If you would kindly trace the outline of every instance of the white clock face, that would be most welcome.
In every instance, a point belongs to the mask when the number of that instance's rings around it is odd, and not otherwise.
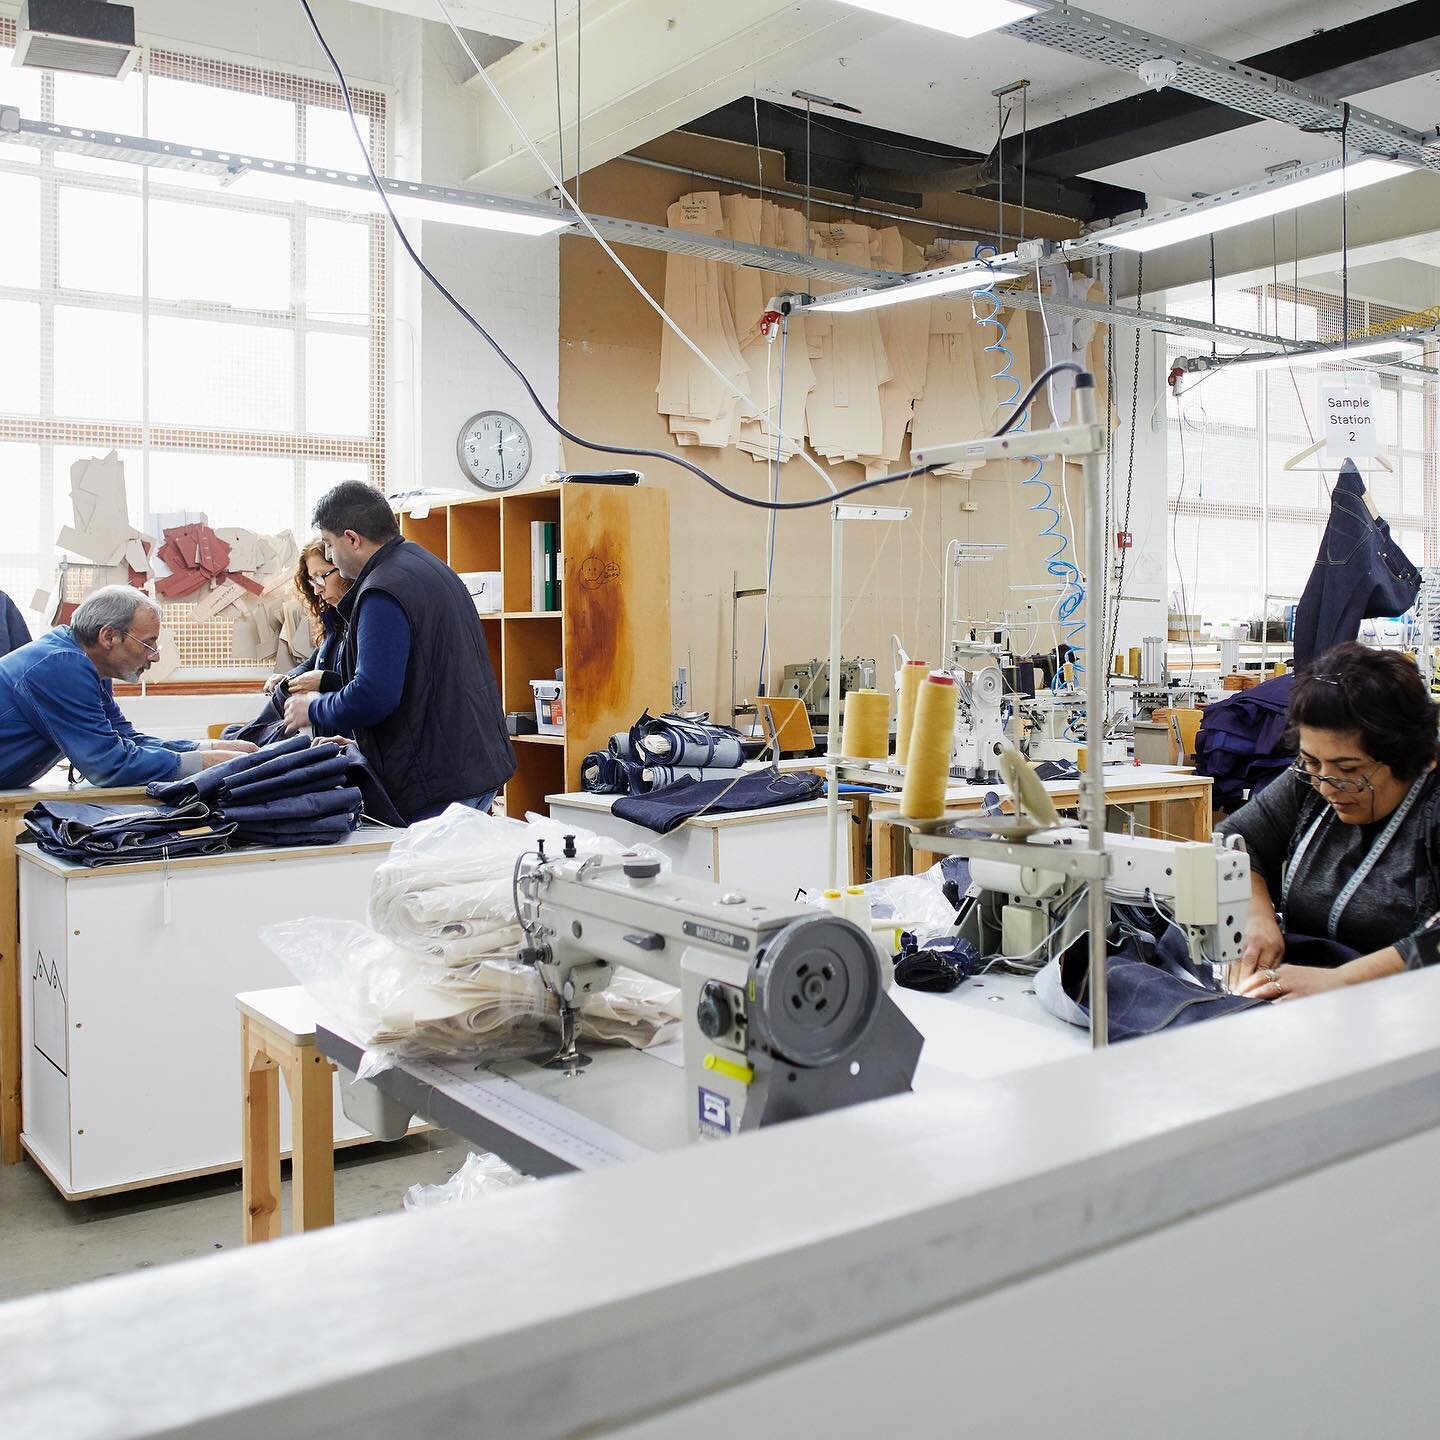
[[[499,411],[488,411],[475,415],[462,427],[457,444],[457,454],[462,469],[473,483],[485,490],[500,491],[512,488],[525,479],[533,457],[529,435],[514,417]]]

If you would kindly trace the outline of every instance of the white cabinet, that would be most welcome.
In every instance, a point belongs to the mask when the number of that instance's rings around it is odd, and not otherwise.
[[[315,915],[364,920],[372,875],[398,831],[361,831],[343,845],[319,848],[243,851],[221,856],[91,869],[54,859],[27,845],[20,846],[23,1144],[68,1199],[238,1166],[240,1158],[240,1029],[235,993],[295,983],[294,978],[256,937],[263,924]],[[336,1102],[336,1140],[356,1138],[363,1133],[343,1118]],[[289,1148],[288,1099],[282,1127],[282,1149]]]

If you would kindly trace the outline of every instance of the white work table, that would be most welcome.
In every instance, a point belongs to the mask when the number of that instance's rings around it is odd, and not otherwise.
[[[601,1168],[686,1146],[689,1103],[678,1040],[640,1051],[618,1046],[582,1045],[592,1064],[574,1076],[521,1060],[483,1066],[474,1058],[401,1061],[373,1081],[401,1109],[453,1131],[530,1175],[543,1176]],[[892,988],[890,996],[926,1039],[913,1085],[916,1094],[935,1095],[968,1091],[979,1081],[1073,1057],[1089,1048],[1089,1033],[1050,1014],[1037,1002],[1030,979],[996,972],[967,981],[947,995]],[[316,1027],[316,1048],[350,1071],[356,1069],[365,1048],[324,1019]]]
[[[26,843],[18,847],[20,879],[21,1043],[24,1147],[66,1198],[79,1198],[240,1165],[241,1130],[236,1095],[235,994],[294,982],[294,976],[255,937],[263,925],[315,915],[361,920],[365,917],[372,875],[400,831],[366,826],[336,846],[241,849],[214,855],[88,867],[51,856]],[[363,1134],[336,1113],[338,1139],[354,1139]]]
[[[1290,1436],[1429,1436],[1440,1400],[1433,1342],[1440,1245],[1434,1181],[1440,1146],[1440,975],[1431,970],[1271,1006],[976,1083],[963,1095],[908,1095],[415,1215],[396,1214],[0,1306],[0,1344],[12,1376],[0,1391],[0,1433],[26,1440],[406,1435],[551,1440],[574,1436],[724,1440],[746,1414],[762,1433],[856,1440],[882,1435],[1202,1439],[1236,1430]],[[1225,1365],[1216,1347],[1238,1330],[1277,1338],[1284,1355]],[[1214,1361],[1196,1384],[1196,1348]]]
[[[546,796],[551,819],[634,845],[645,845],[668,857],[676,874],[737,888],[760,890],[790,899],[799,891],[824,889],[828,849],[827,808],[824,798],[730,814],[701,814],[665,835],[614,815],[612,808],[617,796],[574,792]],[[849,848],[842,844],[839,863],[841,885],[849,884]],[[847,826],[851,817],[849,801],[842,801],[843,818]]]

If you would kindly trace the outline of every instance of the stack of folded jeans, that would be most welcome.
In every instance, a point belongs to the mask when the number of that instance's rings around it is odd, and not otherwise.
[[[647,709],[629,731],[612,736],[607,750],[589,753],[581,765],[582,783],[590,793],[643,795],[665,788],[681,780],[733,779],[741,775],[744,757],[740,734],[732,728],[710,724],[707,715],[668,714],[652,717]]]
[[[264,846],[317,845],[337,842],[354,831],[365,805],[361,790],[353,781],[357,752],[334,743],[312,744],[307,736],[297,736],[177,781],[149,784],[147,794],[168,804],[204,804],[219,822],[230,827],[230,844]]]
[[[43,851],[69,861],[94,866],[219,853],[225,849],[237,826],[213,818],[209,806],[198,801],[176,806],[115,805],[49,800],[37,804],[24,816],[28,832]]]

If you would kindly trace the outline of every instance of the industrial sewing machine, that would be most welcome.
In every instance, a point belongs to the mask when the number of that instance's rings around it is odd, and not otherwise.
[[[1078,690],[1039,690],[1034,697],[1020,703],[1019,710],[1024,733],[1021,744],[1025,757],[1036,763],[1048,760],[1077,760],[1080,746],[1092,752],[1095,744],[1089,733],[1086,695]],[[1102,750],[1104,762],[1124,761],[1128,756],[1125,741],[1114,733],[1118,715],[1107,716]]]
[[[951,774],[956,777],[983,783],[991,782],[998,777],[998,757],[1006,743],[1005,687],[1001,664],[1007,657],[995,647],[951,645],[946,667],[955,680],[959,691],[952,753]]]
[[[563,1035],[552,1065],[576,1072],[588,1061],[576,1046],[577,1009],[587,994],[604,990],[618,964],[681,988],[685,1068],[691,1138],[716,1138],[909,1090],[923,1041],[884,990],[878,954],[869,936],[851,921],[810,907],[740,894],[709,883],[665,874],[655,857],[545,857],[518,875],[519,914],[527,939],[520,958],[534,965],[560,1002]]]
[[[784,668],[778,696],[802,699],[812,722],[827,719],[830,707],[829,662],[817,658],[807,662],[787,664]],[[840,701],[853,690],[876,688],[876,661],[872,658],[857,658],[841,661],[839,669],[840,681]]]
[[[1104,886],[1107,901],[1155,905],[1184,932],[1195,965],[1218,968],[1239,959],[1250,893],[1250,862],[1245,850],[1207,842],[1184,842],[1107,833],[1103,844],[1110,863]],[[1005,851],[1032,850],[1033,855],[989,859],[971,849],[970,874],[979,892],[962,921],[960,932],[983,956],[1023,958],[1038,965],[1069,948],[1085,932],[1086,914],[1079,897],[1085,882],[1073,874],[1046,867],[1046,851],[1084,846],[1085,832],[1080,826],[1039,831],[1026,836],[1023,846],[1004,846]]]

